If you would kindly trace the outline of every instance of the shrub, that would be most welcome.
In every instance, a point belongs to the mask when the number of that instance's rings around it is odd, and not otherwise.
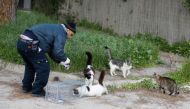
[[[58,11],[60,4],[64,3],[66,1],[64,0],[32,0],[33,9],[36,11],[43,13],[46,15],[52,15],[50,16],[56,15],[57,16],[58,15]]]
[[[183,4],[190,10],[190,0],[183,0]]]
[[[177,42],[173,44],[172,43],[171,51],[174,53],[179,54],[183,56],[190,57],[190,41],[184,41],[180,42]]]
[[[190,71],[190,58],[187,63],[182,66],[182,69],[179,70],[175,72],[171,73],[170,72],[170,77],[176,80],[178,82],[176,83],[183,84],[181,83],[186,83],[190,82],[190,73],[189,75]]]
[[[158,36],[155,36],[149,33],[143,33],[145,34],[141,33],[139,33],[135,35],[135,37],[142,40],[146,40],[151,42],[157,46],[158,46],[159,49],[166,52],[170,51],[170,48],[171,46],[166,39],[162,38]]]

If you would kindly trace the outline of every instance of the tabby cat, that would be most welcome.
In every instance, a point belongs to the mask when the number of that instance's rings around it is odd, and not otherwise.
[[[156,82],[159,86],[159,90],[162,91],[163,90],[164,95],[166,91],[169,91],[169,95],[175,94],[174,95],[178,94],[180,93],[176,90],[178,89],[177,86],[176,81],[168,77],[164,77],[159,75],[155,73],[154,74],[153,76],[156,81]]]

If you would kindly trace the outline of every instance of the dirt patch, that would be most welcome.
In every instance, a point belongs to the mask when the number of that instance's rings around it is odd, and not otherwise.
[[[6,86],[11,88],[13,90],[10,90],[9,96],[7,98],[11,100],[20,99],[26,99],[31,98],[33,97],[29,94],[25,93],[22,92],[21,88],[21,84],[18,83],[14,81],[13,80],[11,84],[11,82],[1,81],[0,80],[0,85],[6,85]]]
[[[19,99],[25,99],[34,98],[30,95],[32,94],[27,93],[23,93],[21,89],[21,85],[18,83],[14,83],[12,84],[13,86],[13,90],[11,92],[10,96],[8,98],[12,100]]]
[[[149,97],[158,98],[165,101],[165,102],[176,103],[174,102],[185,100],[185,99],[184,95],[180,94],[175,96],[173,95],[171,96],[167,94],[164,94],[156,90],[152,91],[154,90],[141,90],[143,94],[138,95],[141,96],[145,96]]]

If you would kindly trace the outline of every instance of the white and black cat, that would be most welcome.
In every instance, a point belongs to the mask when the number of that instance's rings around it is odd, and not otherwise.
[[[100,96],[105,93],[106,94],[108,94],[108,90],[107,90],[106,86],[103,85],[104,75],[105,77],[105,72],[106,71],[102,70],[100,75],[99,78],[98,82],[100,82],[98,84],[89,86],[88,85],[84,85],[77,88],[73,89],[73,94],[75,95],[79,95],[80,97],[87,96]]]
[[[85,85],[89,85],[88,86],[92,85],[94,80],[95,70],[93,69],[92,62],[92,54],[91,53],[87,51],[86,53],[87,57],[87,60],[86,65],[83,72],[84,73],[85,81]]]
[[[116,75],[117,75],[116,72],[116,70],[118,70],[122,71],[124,79],[125,77],[126,79],[126,75],[127,76],[131,73],[130,70],[132,67],[132,65],[130,61],[126,60],[114,59],[112,58],[110,49],[106,46],[105,45],[105,49],[107,53],[109,58],[109,62],[110,72],[111,76]]]

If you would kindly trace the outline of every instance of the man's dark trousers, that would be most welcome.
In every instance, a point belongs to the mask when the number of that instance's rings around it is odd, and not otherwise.
[[[46,85],[48,81],[50,69],[50,66],[46,56],[44,52],[42,51],[38,52],[34,52],[29,49],[28,46],[27,42],[25,42],[20,39],[19,39],[17,43],[17,48],[18,52],[21,56],[23,59],[25,63],[25,66],[24,77],[22,81],[23,85],[22,87],[24,91],[28,91],[26,92],[32,91],[33,94],[40,94],[43,90],[43,89]]]

